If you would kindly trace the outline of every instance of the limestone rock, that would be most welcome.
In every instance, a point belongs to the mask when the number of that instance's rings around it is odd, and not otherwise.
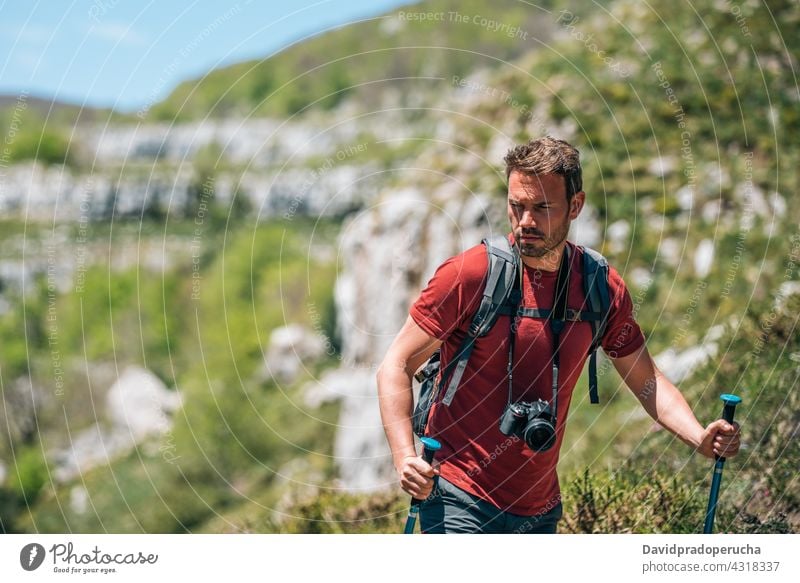
[[[180,405],[180,396],[170,390],[151,372],[139,367],[132,366],[125,369],[106,394],[106,419],[101,419],[90,427],[75,433],[70,442],[50,455],[54,464],[53,475],[58,482],[67,482],[98,466],[105,465],[130,451],[144,441],[164,434],[171,429],[171,415]]]
[[[309,363],[322,357],[326,349],[326,340],[321,333],[316,333],[300,324],[290,324],[290,325],[274,329],[270,336],[269,344],[265,358],[265,377],[270,377],[281,383],[291,383],[305,370]]]
[[[38,429],[37,415],[50,399],[49,394],[41,387],[34,383],[28,375],[17,378],[8,384],[2,392],[2,400],[0,410],[5,420],[4,439],[9,439],[14,443],[27,443],[37,436]]]
[[[337,281],[335,292],[339,336],[342,340],[342,368],[325,374],[321,381],[307,385],[306,402],[315,405],[334,398],[341,401],[340,419],[334,449],[341,487],[346,490],[364,491],[386,487],[397,481],[379,414],[375,373],[390,344],[408,316],[408,309],[443,260],[479,243],[482,238],[495,232],[490,227],[504,208],[503,202],[493,201],[484,196],[461,191],[453,186],[445,186],[429,195],[413,187],[383,192],[374,207],[354,217],[344,227],[340,241],[340,255],[343,259],[343,269]]]
[[[75,514],[85,514],[89,507],[90,498],[87,489],[82,485],[75,485],[70,491],[70,496],[69,500],[70,508]]]
[[[714,257],[714,244],[712,240],[708,239],[703,239],[698,245],[694,254],[694,268],[696,277],[700,279],[705,279],[710,273]]]
[[[127,429],[136,443],[151,435],[156,435],[166,432],[171,426],[168,416],[176,410],[180,404],[180,396],[176,392],[168,390],[161,380],[148,370],[138,367],[127,367],[109,390],[106,401],[109,418],[116,428]]]
[[[701,343],[695,346],[679,351],[674,348],[670,348],[660,353],[654,357],[655,362],[658,367],[667,377],[670,381],[677,384],[690,376],[694,371],[716,355],[718,351],[718,342],[724,331],[724,325],[718,325],[709,329]]]
[[[609,251],[614,254],[618,254],[623,252],[628,248],[630,243],[629,239],[631,231],[630,224],[626,221],[621,219],[616,221],[608,226],[606,232],[608,239]]]
[[[572,224],[570,230],[570,240],[578,244],[594,248],[598,248],[601,243],[602,239],[601,233],[602,231],[599,219],[599,214],[596,208],[590,204],[586,203],[580,214]]]
[[[327,372],[316,385],[318,392],[305,399],[308,404],[317,403],[323,390],[329,399],[341,399],[341,409],[333,451],[340,484],[345,490],[365,492],[388,487],[395,479],[390,453],[381,422],[378,404],[374,369],[343,369]]]

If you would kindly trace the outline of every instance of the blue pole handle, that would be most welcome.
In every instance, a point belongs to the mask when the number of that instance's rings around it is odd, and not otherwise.
[[[441,444],[436,439],[429,437],[423,437],[419,440],[423,443],[423,459],[426,463],[431,464],[437,451],[441,448]]]
[[[740,397],[730,394],[724,394],[719,397],[724,403],[723,414],[723,418],[729,423],[733,423],[733,420],[736,406],[742,402],[742,399]]]
[[[436,439],[429,437],[419,438],[423,445],[423,450],[422,457],[425,462],[429,464],[433,462],[436,452],[441,448],[441,444]],[[420,504],[425,500],[416,499],[412,499],[412,504]]]
[[[724,465],[726,457],[716,456],[714,471],[704,527],[704,534],[711,534],[713,530],[714,521]],[[733,423],[736,406],[743,401],[740,397],[730,394],[724,394],[719,397],[724,403],[722,418],[729,423]]]
[[[424,461],[429,464],[433,462],[436,452],[441,449],[441,445],[436,439],[429,437],[421,437],[421,441],[423,445],[423,452],[422,457]],[[420,506],[425,501],[416,498],[412,498],[410,507],[404,530],[404,534],[413,534]]]

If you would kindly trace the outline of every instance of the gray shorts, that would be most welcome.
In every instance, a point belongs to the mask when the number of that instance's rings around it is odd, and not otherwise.
[[[421,504],[419,517],[421,532],[432,534],[451,533],[512,534],[556,534],[558,520],[562,517],[562,506],[560,502],[549,511],[531,516],[523,516],[503,511],[486,501],[467,493],[438,475],[434,490],[426,501]]]

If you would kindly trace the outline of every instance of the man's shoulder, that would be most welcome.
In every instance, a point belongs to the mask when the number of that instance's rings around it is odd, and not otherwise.
[[[568,241],[577,254],[576,260],[577,264],[583,268],[584,256],[594,256],[596,260],[604,261],[608,268],[608,284],[610,295],[613,298],[619,294],[621,290],[626,290],[627,286],[619,272],[604,255],[594,248]]]
[[[488,268],[488,262],[486,246],[481,242],[466,249],[460,253],[449,258],[443,263],[440,269],[445,270],[448,275],[459,282],[463,285],[469,287],[482,285],[486,280]]]
[[[611,302],[611,309],[616,309],[617,305],[623,296],[628,293],[627,285],[617,268],[601,254],[599,255],[605,260],[608,267],[608,279],[607,277],[609,295]],[[600,254],[596,250],[595,253]]]
[[[608,266],[609,272],[616,271],[608,260],[601,252],[594,248],[589,246],[579,244],[571,241],[567,241],[568,245],[570,245],[576,254],[576,262],[577,260],[582,267],[584,258],[593,259],[598,262],[603,262]]]

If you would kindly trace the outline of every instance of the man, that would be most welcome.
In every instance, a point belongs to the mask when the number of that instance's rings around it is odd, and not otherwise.
[[[410,315],[388,351],[377,375],[381,416],[402,489],[415,498],[427,499],[419,511],[422,532],[554,533],[562,511],[556,468],[571,396],[586,359],[592,336],[589,322],[569,322],[559,335],[559,365],[554,445],[545,451],[533,451],[523,439],[500,432],[499,419],[510,402],[552,401],[553,333],[545,319],[519,318],[512,329],[510,316],[500,316],[490,332],[477,340],[456,394],[448,407],[438,399],[431,410],[426,433],[442,442],[435,469],[421,459],[415,449],[410,417],[413,403],[412,376],[437,349],[441,348],[442,370],[454,356],[478,307],[486,279],[488,263],[484,246],[478,245],[442,263],[410,310]],[[516,146],[505,157],[508,186],[508,215],[512,229],[508,239],[520,253],[521,307],[546,309],[554,306],[556,281],[564,252],[570,269],[567,306],[579,309],[584,301],[581,268],[582,250],[567,240],[570,223],[577,218],[585,202],[578,151],[563,140],[547,137]],[[620,275],[613,268],[609,270],[610,312],[601,345],[626,383],[653,419],[706,457],[733,457],[739,449],[738,425],[718,419],[703,429],[677,388],[656,368],[645,346],[643,335],[633,316],[630,296]],[[512,383],[508,378],[509,345],[513,348]],[[435,495],[430,497],[435,479],[438,484]]]

